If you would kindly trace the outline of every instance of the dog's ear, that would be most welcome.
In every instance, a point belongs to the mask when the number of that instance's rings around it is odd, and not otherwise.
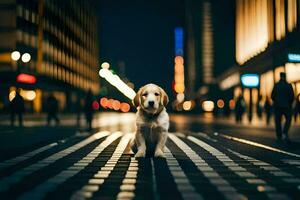
[[[142,90],[142,88],[140,88],[136,94],[133,100],[132,101],[133,104],[136,108],[139,107],[140,103],[140,97]]]
[[[169,100],[168,96],[165,91],[161,88],[160,87],[161,95],[161,104],[165,106],[168,104]]]

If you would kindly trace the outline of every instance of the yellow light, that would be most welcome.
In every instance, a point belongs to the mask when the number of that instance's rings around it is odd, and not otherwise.
[[[176,73],[175,78],[175,83],[177,84],[184,83],[184,76],[180,74],[177,75]]]
[[[9,95],[9,101],[12,101],[16,95],[16,91],[14,90],[10,92]]]
[[[183,104],[183,108],[186,112],[187,111],[191,110],[192,106],[192,101],[185,101]]]
[[[184,93],[178,93],[176,97],[177,97],[177,101],[180,103],[184,101],[185,96]]]
[[[224,101],[221,99],[220,98],[217,102],[218,109],[219,108],[223,108],[224,106]]]
[[[184,66],[181,64],[175,64],[175,74],[179,73],[182,74],[184,73]]]
[[[213,111],[214,107],[214,102],[212,101],[204,101],[202,104],[202,108],[205,112],[209,112]]]
[[[21,56],[19,51],[13,51],[11,54],[11,59],[15,61],[19,60]]]
[[[105,69],[109,69],[110,65],[108,62],[104,62],[103,64],[102,62],[101,68]]]
[[[176,92],[179,93],[183,93],[185,89],[185,88],[184,84],[180,83],[177,84],[176,83],[174,87]]]
[[[35,99],[36,95],[35,91],[31,90],[27,91],[26,90],[22,90],[21,94],[24,98],[25,99],[31,101]]]

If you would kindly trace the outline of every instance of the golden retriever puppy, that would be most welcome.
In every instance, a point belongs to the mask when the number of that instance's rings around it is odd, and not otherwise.
[[[134,141],[134,144],[137,149],[135,156],[137,158],[146,156],[146,152],[153,155],[153,152],[155,157],[164,157],[164,149],[166,141],[168,136],[169,122],[169,117],[165,107],[169,100],[167,95],[163,89],[158,86],[154,84],[148,84],[139,89],[133,101],[133,105],[137,108],[136,121],[136,133]]]

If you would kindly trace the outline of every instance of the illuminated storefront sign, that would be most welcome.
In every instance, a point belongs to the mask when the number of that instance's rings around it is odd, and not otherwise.
[[[184,80],[184,61],[183,54],[184,56],[183,46],[184,42],[183,37],[183,28],[181,27],[177,27],[174,32],[175,40],[175,54],[174,65],[175,63],[174,70],[174,84],[173,88],[177,94],[177,101],[180,102],[184,101],[184,93],[185,89]]]
[[[183,28],[179,27],[178,27],[176,28],[175,29],[175,55],[179,56],[177,55],[183,56]]]
[[[293,62],[300,62],[300,54],[290,54],[292,53],[288,54],[288,61]]]
[[[21,83],[34,84],[36,83],[36,77],[32,75],[22,73],[18,75],[16,79],[17,81],[17,82]]]
[[[241,82],[244,87],[246,87],[253,88],[258,86],[259,84],[259,75],[257,74],[243,74],[241,77]]]

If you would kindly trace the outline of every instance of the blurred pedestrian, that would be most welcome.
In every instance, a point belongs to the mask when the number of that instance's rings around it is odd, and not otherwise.
[[[262,105],[262,97],[260,94],[256,105],[257,116],[260,120],[261,119],[263,110]]]
[[[88,130],[90,131],[92,130],[92,126],[93,110],[92,104],[93,102],[93,95],[91,90],[89,89],[86,96],[85,100],[85,104],[84,109],[86,120],[88,126]]]
[[[53,93],[52,95],[51,93],[47,99],[47,113],[48,113],[47,117],[47,121],[48,127],[51,123],[52,119],[55,120],[56,124],[57,125],[58,125],[60,121],[57,115],[58,111],[58,100],[54,97]]]
[[[286,74],[282,72],[280,74],[280,81],[276,83],[272,91],[272,96],[271,96],[274,103],[275,118],[276,134],[278,140],[284,139],[285,141],[289,142],[288,132],[290,127],[292,114],[292,105],[294,98],[294,92],[291,84],[289,84],[286,80]],[[282,116],[286,117],[285,118],[285,124],[282,130],[282,127],[281,122],[282,124]]]
[[[271,116],[272,114],[272,107],[271,100],[267,95],[266,100],[264,105],[264,109],[266,116],[266,124],[269,125]]]
[[[77,120],[76,118],[77,126],[80,127],[80,119],[82,110],[81,99],[79,96],[79,94],[78,94],[76,102],[76,109],[75,107],[76,114],[77,118],[76,116]]]
[[[237,99],[235,105],[235,114],[236,122],[240,123],[242,121],[242,117],[245,110],[245,103],[244,99],[242,95],[240,95]]]
[[[294,111],[294,116],[295,124],[297,122],[298,118],[298,117],[300,114],[300,93],[299,93],[296,98],[296,101]]]
[[[15,116],[16,115],[18,115],[19,126],[23,127],[23,114],[25,111],[24,100],[23,98],[20,94],[21,90],[19,87],[16,92],[16,94],[14,98],[13,99],[10,104],[11,118],[11,126],[14,126]]]

